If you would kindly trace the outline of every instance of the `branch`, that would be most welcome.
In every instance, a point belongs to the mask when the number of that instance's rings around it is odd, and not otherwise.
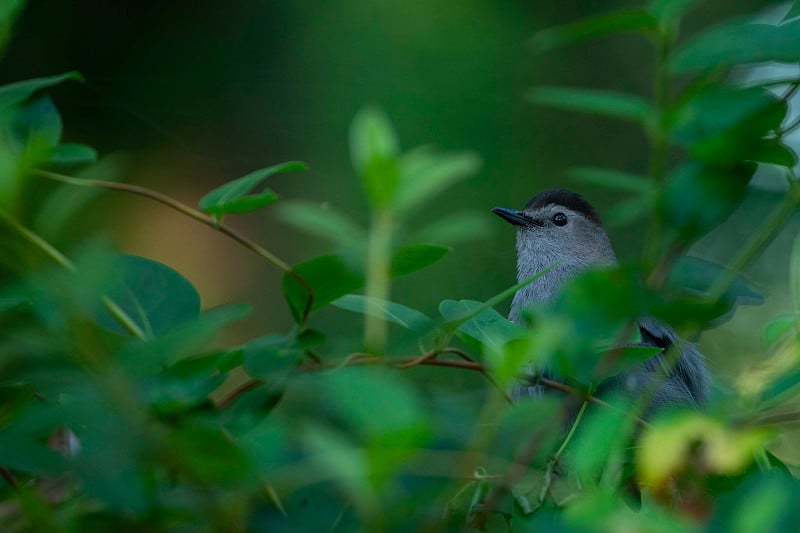
[[[193,208],[167,195],[144,187],[130,184],[88,179],[81,179],[52,172],[34,168],[33,173],[42,177],[58,182],[77,186],[119,191],[144,197],[153,200],[169,207],[227,236],[268,261],[296,280],[309,295],[301,317],[301,325],[305,324],[310,313],[314,295],[311,285],[287,263],[251,239],[203,212]]]

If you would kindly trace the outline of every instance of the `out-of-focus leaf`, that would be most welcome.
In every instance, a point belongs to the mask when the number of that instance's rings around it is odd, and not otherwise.
[[[480,159],[472,153],[437,154],[428,148],[421,148],[411,151],[404,155],[400,161],[400,177],[392,204],[393,208],[400,212],[406,212],[420,205],[448,188],[457,182],[468,177],[476,172],[480,165]]]
[[[755,164],[740,164],[721,166],[709,166],[691,162],[678,167],[667,179],[659,201],[659,209],[667,227],[674,228],[683,239],[691,240],[711,229],[725,220],[739,204],[745,193],[748,184],[755,170]]]
[[[603,465],[607,464],[614,454],[617,461],[622,459],[625,446],[629,445],[632,432],[636,427],[629,413],[632,408],[629,402],[625,402],[620,398],[605,398],[616,406],[622,402],[623,407],[616,409],[610,409],[592,405],[588,406],[575,437],[569,448],[571,461],[582,479],[590,479],[600,473]]]
[[[390,203],[395,195],[400,176],[400,168],[397,158],[399,151],[399,145],[393,128],[389,120],[381,110],[371,107],[366,107],[359,111],[354,119],[350,129],[350,151],[352,164],[361,177],[370,202],[373,206],[384,207]]]
[[[799,17],[800,17],[800,2],[795,0],[788,11],[784,17],[780,22],[783,23]]]
[[[772,140],[766,140],[754,145],[753,152],[744,156],[748,160],[780,166],[792,168],[798,163],[798,158],[794,151],[786,145]]]
[[[143,381],[144,392],[148,402],[153,409],[162,414],[172,415],[179,414],[209,401],[209,395],[225,380],[225,375],[219,372],[218,365],[221,353],[206,356],[181,360],[158,375],[152,376]]]
[[[744,471],[752,463],[754,454],[762,450],[768,439],[769,434],[759,428],[730,428],[719,421],[701,413],[686,413],[663,421],[647,429],[642,436],[637,449],[637,475],[640,482],[658,494],[670,491],[676,476],[697,474],[691,470],[700,469],[704,475],[735,475]]]
[[[418,446],[428,437],[428,424],[424,408],[413,387],[403,379],[402,375],[384,368],[370,367],[352,367],[339,370],[329,375],[318,383],[321,398],[325,398],[326,408],[332,410],[347,423],[351,430],[362,438],[365,444],[377,447],[401,447]]]
[[[588,184],[594,185],[605,188],[615,189],[628,192],[641,193],[647,193],[654,190],[654,185],[646,176],[638,175],[611,169],[591,167],[574,167],[568,170],[568,175],[572,178]]]
[[[709,290],[715,281],[727,271],[726,267],[711,261],[691,256],[683,256],[676,260],[667,280],[667,285],[674,290],[684,290],[700,296],[708,295]],[[763,294],[747,279],[739,273],[722,296],[726,300],[732,304],[736,303],[741,304],[757,305],[763,303]]]
[[[22,435],[9,431],[0,435],[0,452],[3,458],[1,463],[4,467],[32,474],[44,474],[57,475],[64,464],[63,457],[53,450],[47,447],[46,444],[28,436]]]
[[[756,23],[750,18],[740,18],[721,24],[703,32],[677,51],[670,60],[669,66],[673,73],[681,73],[747,63],[757,63],[769,61],[795,63],[800,55],[800,21],[796,20],[778,26]]]
[[[362,295],[349,294],[331,302],[335,306],[353,312],[364,314],[375,311],[375,316],[414,331],[428,331],[434,326],[434,322],[428,316],[421,312],[395,302],[380,300]],[[370,300],[375,305],[370,305]]]
[[[484,214],[469,212],[461,212],[438,219],[427,227],[419,231],[414,240],[420,242],[441,243],[451,245],[462,242],[475,242],[489,234],[487,218]]]
[[[12,150],[18,154],[33,157],[37,160],[46,157],[47,153],[60,142],[63,127],[60,114],[49,96],[44,95],[36,98],[13,110],[4,132],[5,138]],[[35,156],[31,155],[31,151],[35,152]]]
[[[508,341],[525,336],[525,330],[502,316],[496,311],[490,308],[483,311],[479,314],[460,325],[458,331],[460,337],[482,351],[487,350],[499,353]],[[482,302],[467,300],[443,300],[439,307],[439,311],[446,320],[450,322],[458,321],[474,312],[483,306]]]
[[[292,335],[270,334],[251,341],[244,346],[244,367],[250,375],[257,377],[271,384],[281,387],[289,373],[302,355],[304,350],[324,342],[324,337],[312,330],[307,330],[299,337]]]
[[[271,436],[272,430],[278,429],[272,419],[266,417],[278,403],[283,395],[283,390],[270,383],[264,383],[239,395],[218,414],[218,419],[225,429],[233,434],[241,437],[241,443],[244,449],[251,452],[251,458],[254,453],[254,448],[258,451],[255,462],[262,468],[267,466],[265,457],[268,453],[272,459],[277,455],[282,458],[284,448],[283,443],[273,443],[259,440]],[[278,466],[275,462],[270,461],[269,466]],[[263,431],[268,431],[271,435],[265,435]],[[262,426],[261,430],[253,429]]]
[[[252,189],[256,187],[267,178],[278,173],[303,170],[307,168],[305,164],[301,162],[292,161],[257,170],[242,177],[229,182],[207,193],[200,201],[199,205],[201,210],[216,216],[220,216],[231,213],[244,213],[253,211],[274,201],[278,198],[274,192],[265,190],[257,194],[249,194]]]
[[[83,164],[93,162],[97,160],[97,153],[95,149],[89,146],[73,143],[58,144],[50,151],[48,163],[59,164]]]
[[[674,27],[686,12],[700,2],[700,0],[656,0],[652,2],[649,11],[655,19],[665,25]]]
[[[132,339],[117,353],[116,359],[120,365],[133,375],[151,375],[166,366],[170,366],[187,357],[208,353],[210,344],[223,326],[241,319],[252,311],[250,306],[241,304],[221,307],[205,311],[197,318],[180,324],[152,340],[144,341]]]
[[[714,514],[708,521],[715,526],[713,531],[791,531],[800,521],[800,507],[796,503],[800,497],[800,484],[797,479],[778,471],[753,474],[731,493],[720,495]]]
[[[11,420],[15,417],[18,411],[28,404],[28,402],[34,398],[35,388],[32,383],[13,383],[0,385],[0,430],[6,427]]]
[[[143,257],[121,254],[114,261],[114,283],[106,289],[106,295],[149,337],[161,335],[175,326],[198,316],[200,311],[200,297],[193,285],[176,271],[161,263]],[[96,319],[103,327],[121,334],[129,334],[128,330],[119,323],[105,307],[97,310]]]
[[[184,476],[201,483],[210,483],[216,485],[229,485],[238,483],[250,477],[250,466],[248,458],[235,441],[216,428],[200,425],[196,425],[177,429],[168,433],[165,446],[170,466],[176,469]]]
[[[616,11],[582,19],[574,22],[540,31],[535,34],[533,44],[540,51],[545,51],[554,48],[610,34],[632,31],[647,34],[654,32],[656,28],[656,21],[651,14],[644,10],[638,9]]]
[[[760,395],[760,401],[767,407],[772,407],[779,401],[788,399],[786,393],[791,390],[796,389],[800,383],[800,370],[790,370],[790,371],[780,374],[764,388]]]
[[[45,239],[56,240],[71,228],[70,219],[82,210],[85,205],[105,192],[100,189],[91,187],[76,187],[72,185],[65,184],[55,189],[42,203],[31,226]],[[119,181],[128,164],[128,159],[121,155],[112,155],[102,159],[95,164],[81,170],[76,177],[82,179],[101,179],[105,181]]]
[[[38,91],[61,83],[68,80],[84,81],[82,77],[77,71],[72,71],[63,74],[27,80],[5,85],[0,87],[0,110],[4,109],[22,102],[30,97]]]
[[[798,332],[800,327],[800,318],[795,314],[783,314],[775,317],[768,323],[763,332],[762,337],[764,341],[767,345],[772,345],[781,340],[791,332]]]
[[[643,123],[652,112],[652,106],[647,100],[641,97],[615,92],[591,89],[583,89],[563,87],[537,87],[529,92],[530,100],[536,104],[566,110],[606,116]]]
[[[316,203],[295,201],[282,203],[276,210],[276,214],[281,220],[310,234],[330,241],[338,245],[349,247],[361,247],[366,240],[366,231],[345,215],[333,209]]]
[[[315,258],[296,266],[292,269],[310,284],[314,291],[311,312],[318,310],[338,298],[354,291],[362,287],[364,283],[363,277],[353,272],[338,255],[328,255]],[[308,295],[304,287],[295,279],[288,274],[284,274],[282,280],[284,296],[295,320],[299,322],[306,306]]]
[[[506,388],[522,374],[531,373],[522,369],[526,366],[536,369],[548,366],[561,345],[569,341],[568,337],[570,332],[566,321],[560,320],[556,317],[547,317],[547,319],[537,321],[535,329],[522,336],[522,331],[508,331],[510,340],[505,343],[501,352],[497,353],[490,351],[484,354],[493,376],[501,387]]]
[[[433,264],[443,258],[451,249],[447,247],[435,245],[419,244],[421,245],[410,245],[399,248],[392,258],[390,269],[392,278],[406,275],[423,269]]]
[[[26,0],[7,0],[4,2],[0,3],[0,54],[3,53],[12,35],[12,29],[18,17],[26,4]]]

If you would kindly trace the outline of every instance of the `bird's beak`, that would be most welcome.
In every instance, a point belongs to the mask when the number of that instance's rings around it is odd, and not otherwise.
[[[513,225],[529,227],[532,226],[543,226],[542,222],[530,217],[523,212],[513,209],[501,207],[495,207],[491,211]]]

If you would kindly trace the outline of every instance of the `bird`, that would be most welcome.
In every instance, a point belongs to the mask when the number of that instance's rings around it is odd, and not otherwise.
[[[518,290],[514,296],[508,319],[517,324],[524,325],[523,311],[535,304],[543,304],[554,300],[565,283],[583,271],[597,267],[617,265],[617,257],[599,215],[592,205],[579,194],[563,189],[550,189],[539,193],[526,203],[522,210],[500,207],[492,209],[495,214],[516,227],[517,278],[521,282],[550,267],[546,273],[528,285]],[[681,338],[672,327],[652,317],[644,316],[637,320],[642,345],[661,348],[661,352],[645,361],[636,368],[608,378],[597,386],[597,390],[604,393],[618,391],[635,401],[651,383],[656,387],[645,411],[645,418],[666,407],[699,408],[708,401],[711,378],[704,357],[693,344]],[[510,392],[513,400],[542,395],[547,389],[538,380],[554,376],[547,368],[528,368],[521,382]],[[679,356],[672,368],[666,368],[665,354],[672,349],[679,350]]]

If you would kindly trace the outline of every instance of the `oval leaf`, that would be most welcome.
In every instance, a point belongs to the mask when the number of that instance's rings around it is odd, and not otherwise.
[[[395,254],[392,259],[391,266],[391,276],[396,277],[403,276],[423,269],[442,259],[451,249],[447,247],[435,245],[411,245],[409,246],[401,247]]]
[[[327,255],[315,258],[294,267],[293,270],[310,284],[313,289],[313,301],[310,310],[312,313],[333,301],[362,287],[364,283],[363,278],[351,270],[338,255]],[[290,308],[293,317],[297,322],[301,322],[308,299],[308,293],[301,283],[287,273],[282,276],[282,285],[285,298]]]

